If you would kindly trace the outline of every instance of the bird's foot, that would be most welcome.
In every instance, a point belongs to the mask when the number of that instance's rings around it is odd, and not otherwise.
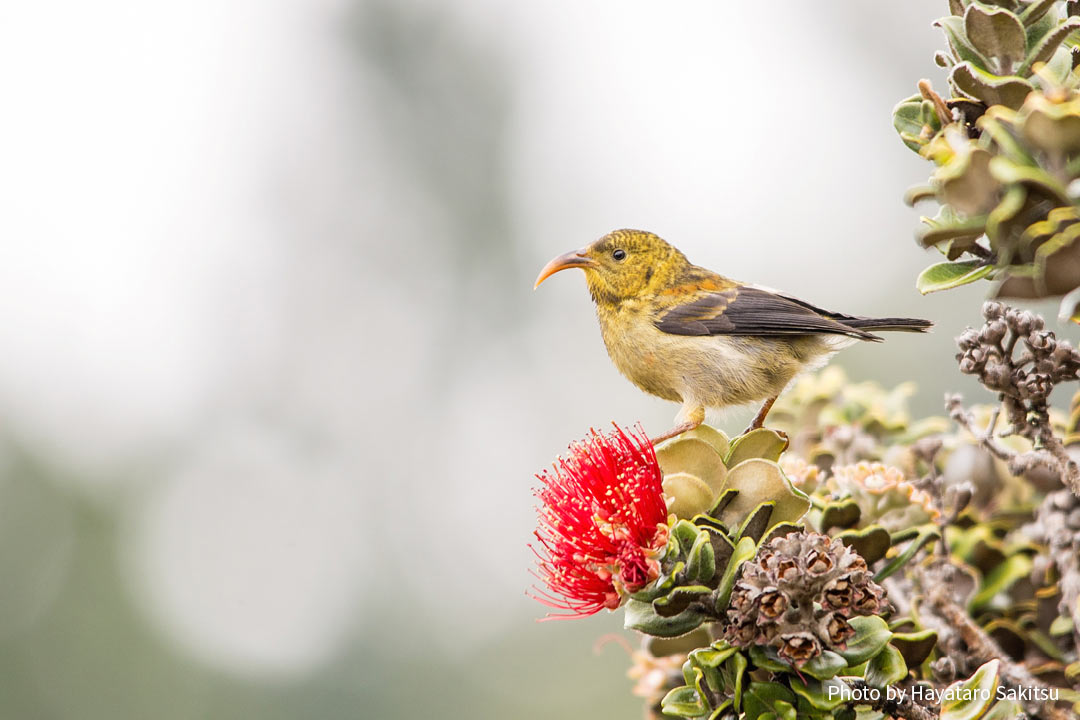
[[[654,446],[655,445],[686,432],[695,429],[703,423],[705,418],[705,408],[701,405],[697,405],[690,401],[684,404],[678,415],[675,419],[676,425],[670,430],[650,440]]]
[[[766,400],[753,420],[746,430],[742,434],[746,434],[752,431],[763,427],[765,419],[779,396],[774,396]]]
[[[694,429],[700,425],[701,421],[696,422],[687,422],[677,425],[668,431],[649,440],[653,445],[657,445],[667,440]]]

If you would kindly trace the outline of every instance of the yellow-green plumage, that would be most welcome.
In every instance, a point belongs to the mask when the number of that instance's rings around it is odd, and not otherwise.
[[[607,350],[616,367],[641,390],[682,405],[673,434],[701,423],[706,406],[716,408],[774,399],[799,372],[824,362],[832,352],[856,339],[881,340],[868,330],[925,330],[931,323],[913,319],[874,319],[831,313],[772,291],[739,283],[690,263],[682,253],[652,233],[635,230],[617,230],[579,251],[555,258],[542,272],[537,284],[551,274],[567,267],[581,267],[585,272]]]

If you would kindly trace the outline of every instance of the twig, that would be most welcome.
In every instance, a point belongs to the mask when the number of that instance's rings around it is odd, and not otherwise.
[[[890,697],[885,693],[878,692],[874,694],[874,689],[861,679],[845,680],[851,688],[862,697],[877,697],[877,700],[861,700],[852,704],[859,705],[868,705],[875,710],[883,713],[887,716],[909,720],[934,720],[938,719],[938,714],[915,703],[911,698],[911,693],[905,693],[899,697]]]
[[[973,416],[963,405],[961,396],[956,394],[946,395],[946,408],[951,418],[959,425],[970,432],[983,447],[994,456],[1006,462],[1012,474],[1021,476],[1037,468],[1044,467],[1055,473],[1075,495],[1080,496],[1080,467],[1067,453],[1062,443],[1050,432],[1040,432],[1037,436],[1041,448],[1022,453],[1014,451],[1000,443],[994,433],[994,428],[1001,409],[995,408],[990,423],[985,431],[980,431]]]
[[[1054,458],[1056,464],[1060,471],[1062,481],[1076,497],[1080,497],[1080,467],[1068,454],[1062,442],[1050,431],[1039,433],[1037,444],[1041,444],[1044,451]]]
[[[965,674],[969,674],[978,666],[992,659],[999,658],[1001,679],[1006,686],[1021,688],[1044,689],[1049,693],[1050,687],[1037,679],[1023,666],[1008,659],[1001,647],[972,620],[967,613],[949,594],[949,583],[939,578],[927,577],[933,570],[924,570],[919,572],[920,581],[926,601],[920,608],[924,620],[931,616],[938,621],[932,623],[939,634],[939,648],[945,651]],[[1055,706],[1052,701],[1029,699],[1022,702],[1025,711],[1038,717],[1050,720],[1073,720],[1072,714],[1068,711]]]
[[[1036,540],[1048,546],[1050,558],[1057,570],[1059,577],[1058,585],[1061,592],[1059,611],[1072,618],[1074,637],[1080,647],[1080,526],[1076,516],[1080,514],[1080,504],[1075,497],[1064,491],[1058,491],[1047,496],[1037,510],[1035,521],[1024,530]]]

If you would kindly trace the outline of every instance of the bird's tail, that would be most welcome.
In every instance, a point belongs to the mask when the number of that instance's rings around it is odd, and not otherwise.
[[[848,316],[835,318],[845,325],[854,328],[866,331],[893,331],[916,332],[927,332],[933,325],[932,321],[912,318],[880,318],[852,317]]]

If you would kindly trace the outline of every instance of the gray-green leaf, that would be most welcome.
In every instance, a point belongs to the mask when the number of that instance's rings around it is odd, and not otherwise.
[[[977,260],[967,261],[943,262],[932,265],[923,270],[917,279],[916,286],[920,293],[925,294],[953,288],[968,284],[988,276],[993,272],[995,266]]]

